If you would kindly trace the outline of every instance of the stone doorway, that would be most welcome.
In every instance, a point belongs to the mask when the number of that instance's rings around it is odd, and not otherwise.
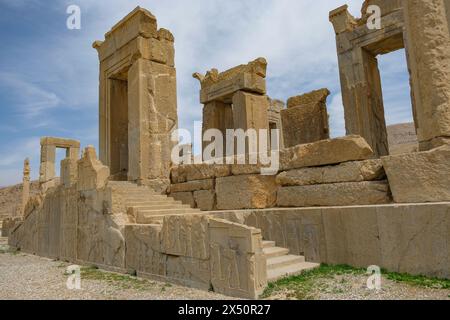
[[[128,72],[122,72],[108,79],[109,84],[110,116],[110,123],[109,127],[110,133],[110,167],[112,180],[121,181],[125,181],[128,179],[129,155],[128,138],[129,122],[128,93]]]

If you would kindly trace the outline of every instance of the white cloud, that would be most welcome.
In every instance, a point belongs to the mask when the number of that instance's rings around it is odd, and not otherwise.
[[[9,96],[13,100],[14,106],[19,107],[16,111],[26,118],[33,118],[41,115],[45,112],[60,105],[61,101],[55,93],[48,91],[42,88],[37,84],[32,82],[27,79],[23,79],[19,74],[0,72],[0,86],[4,89],[8,90]]]

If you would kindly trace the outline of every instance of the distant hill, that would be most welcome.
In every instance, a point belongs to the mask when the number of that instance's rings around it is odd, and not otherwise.
[[[1,188],[0,189],[0,221],[4,220],[5,218],[13,216],[17,212],[18,214],[21,210],[22,194],[22,183],[17,185]],[[39,190],[39,185],[38,181],[31,182],[30,194],[37,194]]]

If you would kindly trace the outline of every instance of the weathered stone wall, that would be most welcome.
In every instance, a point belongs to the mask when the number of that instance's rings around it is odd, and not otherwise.
[[[257,229],[199,214],[201,215],[167,216],[162,225],[127,225],[125,229],[125,237],[127,245],[126,256],[127,267],[128,271],[143,277],[166,280],[176,283],[205,290],[212,289],[216,292],[244,298],[257,298],[267,284],[266,275],[266,262],[262,250],[262,239],[260,231]]]
[[[365,140],[357,136],[349,136],[341,138],[322,140],[314,143],[298,145],[291,148],[284,149],[280,152],[279,167],[278,173],[274,175],[261,175],[263,165],[237,164],[222,165],[202,164],[184,165],[172,168],[171,177],[172,181],[170,195],[186,204],[204,211],[242,209],[260,209],[278,207],[294,207],[373,204],[383,204],[391,202],[389,187],[380,159],[370,159],[373,155],[372,150]]]
[[[361,206],[321,208],[301,208],[254,210],[217,212],[214,216],[261,229],[264,240],[276,241],[277,245],[288,248],[292,254],[304,255],[307,261],[335,264],[344,264],[366,268],[371,265],[377,265],[390,271],[444,278],[450,278],[450,232],[450,203]]]

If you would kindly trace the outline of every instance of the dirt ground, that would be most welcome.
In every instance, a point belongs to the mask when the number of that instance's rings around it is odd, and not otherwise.
[[[91,268],[82,268],[80,289],[70,290],[67,286],[68,275],[67,268],[70,264],[18,252],[11,251],[6,244],[6,238],[0,238],[0,300],[11,299],[33,299],[46,300],[65,299],[88,300],[168,300],[175,299],[198,300],[222,300],[231,298],[219,294],[174,285],[106,272]],[[316,274],[275,284],[266,293],[266,299],[300,299],[339,300],[348,299],[352,300],[407,299],[445,299],[450,300],[450,289],[437,289],[393,281],[383,277],[382,282],[382,289],[378,291],[368,290],[366,285],[367,275],[351,272],[335,273],[333,268],[332,272],[320,272]]]

